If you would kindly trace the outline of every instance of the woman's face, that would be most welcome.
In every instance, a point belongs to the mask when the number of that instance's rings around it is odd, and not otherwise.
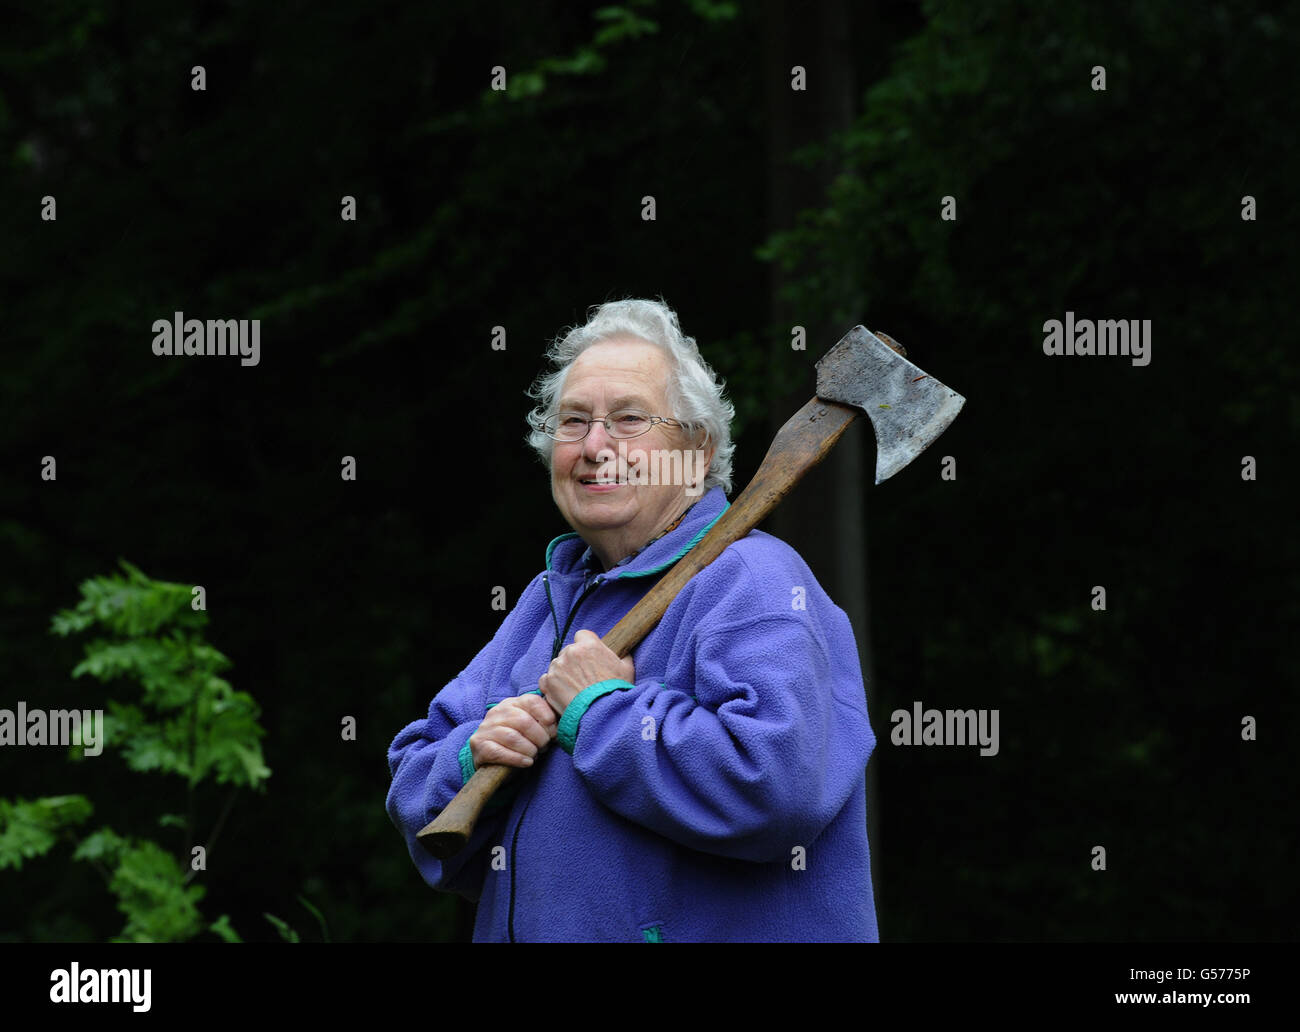
[[[606,568],[645,545],[678,516],[698,495],[699,464],[688,452],[675,464],[663,452],[691,447],[679,427],[656,423],[646,434],[626,441],[610,437],[602,423],[594,422],[583,441],[552,443],[552,495],[566,521],[593,549]],[[570,366],[556,411],[572,411],[593,419],[623,408],[636,408],[656,416],[672,418],[677,415],[667,410],[666,390],[670,371],[668,356],[653,344],[631,337],[614,337],[587,348]],[[655,477],[658,483],[645,483],[646,477],[626,476],[628,470],[638,469],[685,470],[685,476]],[[621,465],[626,482],[619,482]],[[618,462],[621,450],[626,464]]]

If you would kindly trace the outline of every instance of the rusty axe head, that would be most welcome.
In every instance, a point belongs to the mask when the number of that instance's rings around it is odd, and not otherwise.
[[[918,368],[877,336],[860,325],[849,331],[818,363],[817,397],[852,406],[863,410],[873,425],[877,446],[875,481],[878,485],[911,462],[948,427],[966,402],[964,398]]]

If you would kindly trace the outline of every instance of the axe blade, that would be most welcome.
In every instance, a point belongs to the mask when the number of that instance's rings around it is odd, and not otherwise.
[[[921,370],[860,324],[848,332],[818,363],[817,396],[824,400],[853,406],[863,411],[872,423],[877,444],[875,483],[880,484],[910,463],[948,427],[966,402],[964,398]]]

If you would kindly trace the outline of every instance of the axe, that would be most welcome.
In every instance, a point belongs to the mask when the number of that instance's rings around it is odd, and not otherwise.
[[[877,444],[876,485],[904,468],[944,431],[962,409],[965,399],[907,361],[901,348],[884,334],[874,334],[859,325],[850,330],[817,364],[817,394],[782,426],[753,479],[703,538],[601,639],[605,645],[622,659],[653,629],[688,580],[759,524],[810,469],[822,461],[850,424],[864,412],[872,423]],[[490,765],[479,768],[440,814],[416,835],[418,840],[438,859],[446,859],[463,849],[486,802],[514,771],[507,765]]]

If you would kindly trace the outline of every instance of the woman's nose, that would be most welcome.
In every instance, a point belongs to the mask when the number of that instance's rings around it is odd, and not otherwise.
[[[605,456],[613,457],[615,450],[605,424],[603,420],[593,420],[590,424],[588,434],[584,441],[584,454],[592,462],[602,461]]]

